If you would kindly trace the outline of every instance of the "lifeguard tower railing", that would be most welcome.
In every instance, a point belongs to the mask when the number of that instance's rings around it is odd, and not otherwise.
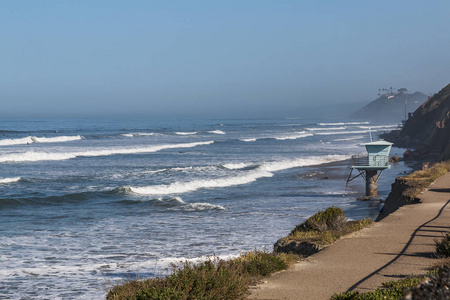
[[[378,169],[383,169],[388,168],[390,167],[389,162],[389,157],[385,155],[376,155],[372,156],[364,155],[353,155],[351,158],[351,167],[357,169],[371,169],[369,168]]]

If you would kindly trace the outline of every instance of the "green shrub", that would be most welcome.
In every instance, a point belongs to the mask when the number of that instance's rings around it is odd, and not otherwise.
[[[346,218],[343,210],[339,208],[335,207],[330,207],[325,210],[318,212],[309,218],[304,222],[296,227],[292,232],[293,233],[296,231],[316,231],[320,232],[331,231],[340,231],[346,222]]]
[[[287,237],[283,238],[285,240],[292,240],[313,242],[322,245],[327,245],[332,243],[339,239],[342,235],[357,231],[358,231],[373,224],[373,219],[367,218],[362,220],[348,221],[343,210],[336,207],[330,207],[325,210],[318,212],[300,224],[295,227]]]
[[[443,258],[450,257],[450,233],[447,233],[442,241],[435,241],[436,246],[435,247],[437,256]]]
[[[405,292],[400,291],[396,290],[377,289],[376,291],[372,292],[365,293],[353,292],[348,292],[335,295],[330,298],[330,300],[396,300],[405,295]]]
[[[136,292],[136,300],[158,299],[171,300],[183,299],[183,293],[175,290],[174,288],[166,287],[159,288],[153,287],[149,288],[140,290]]]
[[[267,276],[278,271],[282,270],[287,269],[289,265],[293,260],[292,258],[298,258],[292,255],[291,256],[281,255],[259,251],[252,251],[254,252],[249,252],[243,255],[237,259],[243,266],[244,270],[247,274],[251,276],[258,277]]]
[[[178,266],[173,266],[173,270],[171,274],[163,278],[155,278],[142,281],[127,282],[122,285],[116,286],[108,293],[107,299],[134,299],[138,300],[157,299],[164,300],[187,299],[197,299],[201,300],[212,299],[244,299],[247,293],[249,285],[264,276],[267,276],[275,272],[285,269],[299,257],[295,255],[278,254],[268,253],[264,251],[253,251],[246,253],[235,259],[227,261],[221,260],[215,257],[208,260],[202,263],[194,264],[189,262],[185,262]]]

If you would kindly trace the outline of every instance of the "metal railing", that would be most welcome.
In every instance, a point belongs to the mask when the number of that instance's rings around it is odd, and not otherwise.
[[[370,156],[353,155],[351,159],[352,166],[357,166],[378,167],[385,167],[389,166],[389,157],[387,156]]]

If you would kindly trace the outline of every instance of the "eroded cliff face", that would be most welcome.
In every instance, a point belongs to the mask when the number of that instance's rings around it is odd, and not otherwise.
[[[420,200],[415,197],[409,193],[408,194],[408,189],[410,189],[410,185],[408,184],[408,180],[403,177],[398,177],[392,185],[391,187],[391,191],[388,197],[386,198],[385,203],[375,221],[379,221],[398,209],[400,207],[404,205],[418,203]]]
[[[397,146],[402,147],[420,149],[440,160],[450,159],[450,84],[449,84],[419,107],[414,113],[412,117],[407,121],[403,129],[399,132],[385,135],[384,138],[392,142]]]

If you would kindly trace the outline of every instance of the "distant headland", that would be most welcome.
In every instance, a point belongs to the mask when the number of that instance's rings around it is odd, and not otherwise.
[[[391,121],[400,123],[400,121],[406,119],[408,113],[416,110],[423,102],[427,100],[428,96],[420,92],[409,93],[406,88],[402,88],[396,89],[392,87],[388,88],[380,88],[378,95],[379,97],[360,109],[352,113],[348,118],[355,119],[362,119],[372,121]]]

